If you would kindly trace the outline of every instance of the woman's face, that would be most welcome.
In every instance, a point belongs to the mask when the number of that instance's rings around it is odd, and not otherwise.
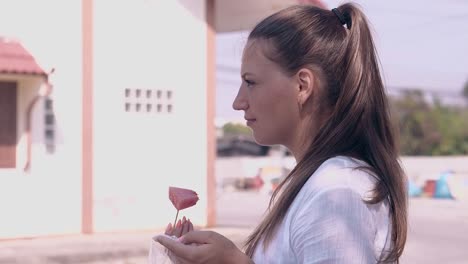
[[[263,55],[269,44],[266,40],[249,40],[244,50],[242,61],[241,70],[242,84],[233,103],[234,110],[242,110],[248,126],[252,129],[255,140],[262,145],[269,145],[278,144],[287,145],[291,144],[294,139],[300,120],[298,101],[298,90],[297,83],[293,76],[289,76],[280,69],[278,65]]]

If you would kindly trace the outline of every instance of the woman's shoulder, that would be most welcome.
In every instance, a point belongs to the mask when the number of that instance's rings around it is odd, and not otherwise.
[[[368,167],[368,164],[362,161],[350,157],[342,156],[338,156],[326,160],[310,177],[301,190],[305,196],[313,196],[323,191],[337,189],[346,189],[360,194],[363,199],[369,198],[370,192],[374,189],[377,179],[363,168]]]
[[[349,252],[354,253],[359,252],[365,255],[367,259],[373,259],[374,255],[379,256],[385,245],[389,232],[389,209],[385,201],[377,204],[368,204],[362,201],[371,197],[371,191],[375,186],[376,180],[368,171],[359,169],[368,165],[364,162],[348,157],[338,156],[325,161],[303,186],[288,214],[286,221],[285,236],[291,241],[291,245],[297,257],[309,260],[317,257],[315,252],[323,252],[330,253],[329,258],[334,259],[338,257],[347,258]],[[347,248],[360,249],[355,251],[346,251],[339,250],[327,251],[330,247],[337,248]]]

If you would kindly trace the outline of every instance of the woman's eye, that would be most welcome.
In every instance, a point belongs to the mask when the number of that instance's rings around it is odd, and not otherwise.
[[[244,80],[247,85],[247,86],[251,86],[255,84],[253,81],[245,79],[246,80]]]

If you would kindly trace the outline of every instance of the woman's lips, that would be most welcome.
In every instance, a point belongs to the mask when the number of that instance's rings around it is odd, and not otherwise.
[[[255,121],[256,123],[256,119],[254,119],[246,118],[247,124],[247,126],[251,126]]]

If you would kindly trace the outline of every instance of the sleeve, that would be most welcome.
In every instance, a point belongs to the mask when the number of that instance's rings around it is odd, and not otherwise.
[[[324,264],[340,264],[345,263],[349,264],[376,263],[377,261],[373,245],[375,236],[375,226],[372,213],[359,194],[352,190],[347,188],[336,188],[324,190],[310,199],[304,199],[300,209],[297,212],[291,223],[290,230],[290,236],[292,249],[295,254],[297,263]]]

